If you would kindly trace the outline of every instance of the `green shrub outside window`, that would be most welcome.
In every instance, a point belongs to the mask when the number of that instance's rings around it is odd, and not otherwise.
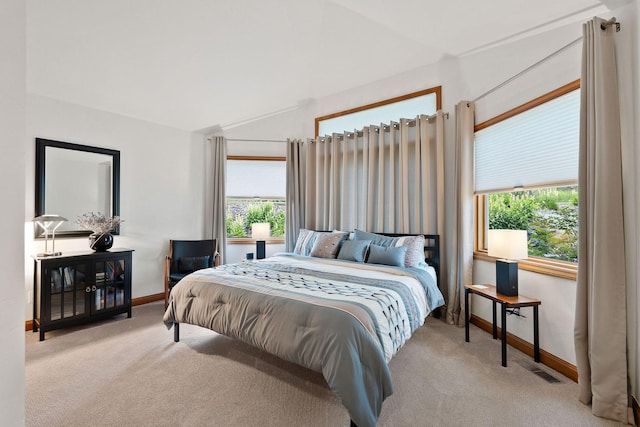
[[[227,217],[226,221],[227,237],[231,238],[242,237],[251,237],[251,226],[255,223],[270,223],[271,237],[284,237],[285,223],[285,211],[286,207],[284,199],[239,198],[227,198]]]
[[[489,229],[512,229],[527,230],[529,255],[571,262],[578,262],[578,191],[576,186],[521,191],[504,193],[492,193],[488,195],[489,209]]]

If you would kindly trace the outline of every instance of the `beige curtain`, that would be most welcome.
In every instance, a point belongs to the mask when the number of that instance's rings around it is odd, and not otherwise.
[[[444,235],[444,188],[443,113],[439,112],[433,116],[420,116],[413,120],[405,119],[386,125],[364,127],[361,131],[346,132],[320,138],[306,145],[305,228],[330,230],[334,229],[349,230],[360,229],[373,232],[430,233]]]
[[[628,386],[625,260],[620,116],[614,43],[614,29],[601,19],[595,18],[583,26],[583,47],[581,89],[581,119],[579,167],[579,262],[576,299],[575,344],[579,383],[579,399],[586,404],[592,403],[592,414],[627,423],[629,404]]]
[[[293,140],[287,139],[287,152],[286,171],[287,177],[286,200],[286,222],[285,226],[286,246],[286,252],[293,252],[299,231],[303,226],[303,222],[305,215],[304,197],[305,181],[305,165],[303,151],[303,142],[297,139]]]
[[[220,253],[220,262],[225,264],[226,232],[226,174],[227,142],[225,137],[219,136],[210,137],[209,157],[208,162],[208,189],[207,193],[210,198],[207,211],[207,217],[205,229],[206,235],[210,238],[217,239],[218,249]]]
[[[464,285],[472,285],[474,237],[474,117],[475,106],[472,102],[464,101],[457,104],[455,110],[456,129],[455,138],[454,181],[452,185],[452,231],[446,242],[450,249],[447,253],[451,254],[451,258],[447,262],[449,269],[449,276],[447,292],[446,323],[459,325],[461,320],[465,318],[464,308],[461,302],[463,298]]]

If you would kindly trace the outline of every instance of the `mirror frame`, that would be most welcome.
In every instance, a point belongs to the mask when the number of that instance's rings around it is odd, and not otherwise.
[[[46,213],[45,199],[46,167],[46,147],[87,152],[111,156],[113,169],[112,174],[112,209],[111,216],[118,216],[120,213],[120,151],[116,150],[71,143],[40,138],[36,138],[35,167],[35,217]],[[68,237],[77,237],[90,235],[92,231],[86,230],[57,231],[55,236],[61,238]],[[34,222],[34,233],[36,238],[43,238],[44,234],[40,228]],[[110,233],[118,236],[119,232],[119,226]]]

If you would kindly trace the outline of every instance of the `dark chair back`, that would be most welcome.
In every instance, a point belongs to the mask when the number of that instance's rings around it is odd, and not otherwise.
[[[174,285],[186,275],[200,269],[207,268],[211,268],[217,266],[219,262],[219,258],[217,250],[217,239],[209,239],[207,240],[169,240],[169,254],[165,258],[164,276],[165,288],[165,307],[167,307],[170,293]]]
[[[206,266],[202,266],[197,260],[194,261],[195,267],[206,268],[210,268],[214,267],[215,260],[217,249],[217,244],[216,239],[211,239],[207,240],[170,240],[170,246],[169,255],[171,259],[170,273],[191,272],[196,270],[187,268],[191,264],[184,259],[202,258],[208,256],[209,258]]]

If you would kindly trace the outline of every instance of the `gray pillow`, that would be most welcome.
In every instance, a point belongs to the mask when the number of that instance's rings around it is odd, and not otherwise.
[[[343,241],[348,237],[348,233],[336,232],[331,233],[323,233],[318,235],[312,248],[309,255],[313,257],[326,258],[336,258]]]
[[[293,253],[302,255],[309,256],[310,252],[313,247],[315,241],[320,233],[311,230],[305,229],[300,229],[299,235],[294,249]]]
[[[388,247],[393,246],[394,247],[399,238],[395,237],[384,236],[379,234],[371,233],[356,229],[354,233],[353,240],[370,240],[372,245],[376,245]]]
[[[346,240],[342,245],[342,246],[337,257],[339,259],[354,261],[359,262],[364,262],[366,253],[369,246],[371,242],[370,240]]]
[[[404,267],[407,248],[406,246],[392,247],[387,247],[371,244],[369,248],[369,255],[366,262],[369,263],[382,264],[394,266]]]

